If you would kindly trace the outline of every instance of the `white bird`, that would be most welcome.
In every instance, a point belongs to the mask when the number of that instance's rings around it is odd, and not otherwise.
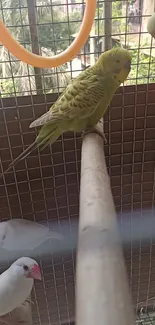
[[[4,272],[0,276],[0,317],[12,311],[24,303],[26,299],[30,296],[34,283],[34,279],[41,280],[41,274],[39,265],[36,261],[28,257],[22,257],[17,260]]]
[[[44,242],[49,239],[53,239],[62,240],[64,239],[63,235],[55,231],[51,231],[48,227],[42,225],[35,222],[30,221],[22,219],[9,219],[11,220],[1,222],[0,225],[0,248],[3,248],[8,251],[12,251],[33,250]]]

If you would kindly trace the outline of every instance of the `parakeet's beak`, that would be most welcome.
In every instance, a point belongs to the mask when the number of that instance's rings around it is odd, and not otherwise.
[[[30,274],[29,272],[28,278],[30,278],[40,280],[42,279],[40,270],[39,266],[35,264],[32,268]]]
[[[131,69],[131,61],[127,61],[124,66],[124,68],[128,70],[129,72]]]

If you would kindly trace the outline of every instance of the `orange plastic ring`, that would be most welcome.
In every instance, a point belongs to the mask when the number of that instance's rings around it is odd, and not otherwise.
[[[96,5],[96,0],[86,0],[86,6],[83,20],[78,34],[76,38],[68,48],[64,51],[59,54],[54,56],[50,58],[46,58],[32,53],[28,51],[15,40],[11,35],[1,20],[0,21],[0,42],[16,57],[20,60],[30,65],[37,67],[43,68],[47,68],[56,67],[65,63],[73,59],[80,51],[82,47],[85,43],[90,33],[93,23],[95,15]]]

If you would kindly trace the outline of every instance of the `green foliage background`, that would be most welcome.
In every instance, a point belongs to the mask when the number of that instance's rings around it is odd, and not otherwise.
[[[73,39],[73,34],[78,32],[82,18],[82,6],[76,11],[69,13],[69,21],[68,14],[64,12],[63,7],[57,0],[51,8],[51,0],[37,0],[36,14],[38,27],[38,35],[39,43],[42,55],[51,56],[67,48],[70,43]],[[5,48],[0,47],[0,61],[2,62],[0,66],[0,87],[1,97],[15,96],[14,94],[22,96],[23,95],[36,94],[36,87],[34,73],[34,68],[16,60],[13,56],[9,54]],[[27,7],[27,0],[2,0],[2,6],[3,10],[0,9],[0,18],[3,18],[10,31],[18,41],[31,51],[31,39]],[[126,84],[142,84],[150,82],[155,82],[155,59],[148,50],[147,53],[144,48],[145,46],[149,48],[149,44],[143,44],[143,48],[139,48],[139,43],[133,37],[130,45],[130,40],[126,41],[126,45],[131,51],[133,56],[132,65],[132,69]],[[43,92],[55,92],[62,91],[71,79],[71,74],[67,64],[57,68],[41,70],[43,87]],[[112,34],[120,39],[115,46],[125,46],[125,41],[129,26],[125,17],[126,13],[124,5],[124,1],[117,0],[112,2]],[[95,32],[99,37],[101,42],[104,34],[103,23],[103,3],[99,3],[96,11]]]

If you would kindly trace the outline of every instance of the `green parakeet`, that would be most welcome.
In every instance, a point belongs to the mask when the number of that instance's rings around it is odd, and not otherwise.
[[[35,127],[41,127],[38,135],[33,143],[20,155],[10,164],[6,172],[20,160],[25,158],[34,150],[38,147],[44,149],[48,144],[52,144],[63,133],[67,131],[81,132],[89,128],[93,128],[105,113],[112,99],[114,94],[122,82],[125,81],[129,73],[131,66],[131,54],[126,49],[120,48],[114,48],[101,54],[99,58],[95,64],[87,69],[81,72],[79,76],[70,83],[62,94],[47,112],[30,124],[30,128]]]

